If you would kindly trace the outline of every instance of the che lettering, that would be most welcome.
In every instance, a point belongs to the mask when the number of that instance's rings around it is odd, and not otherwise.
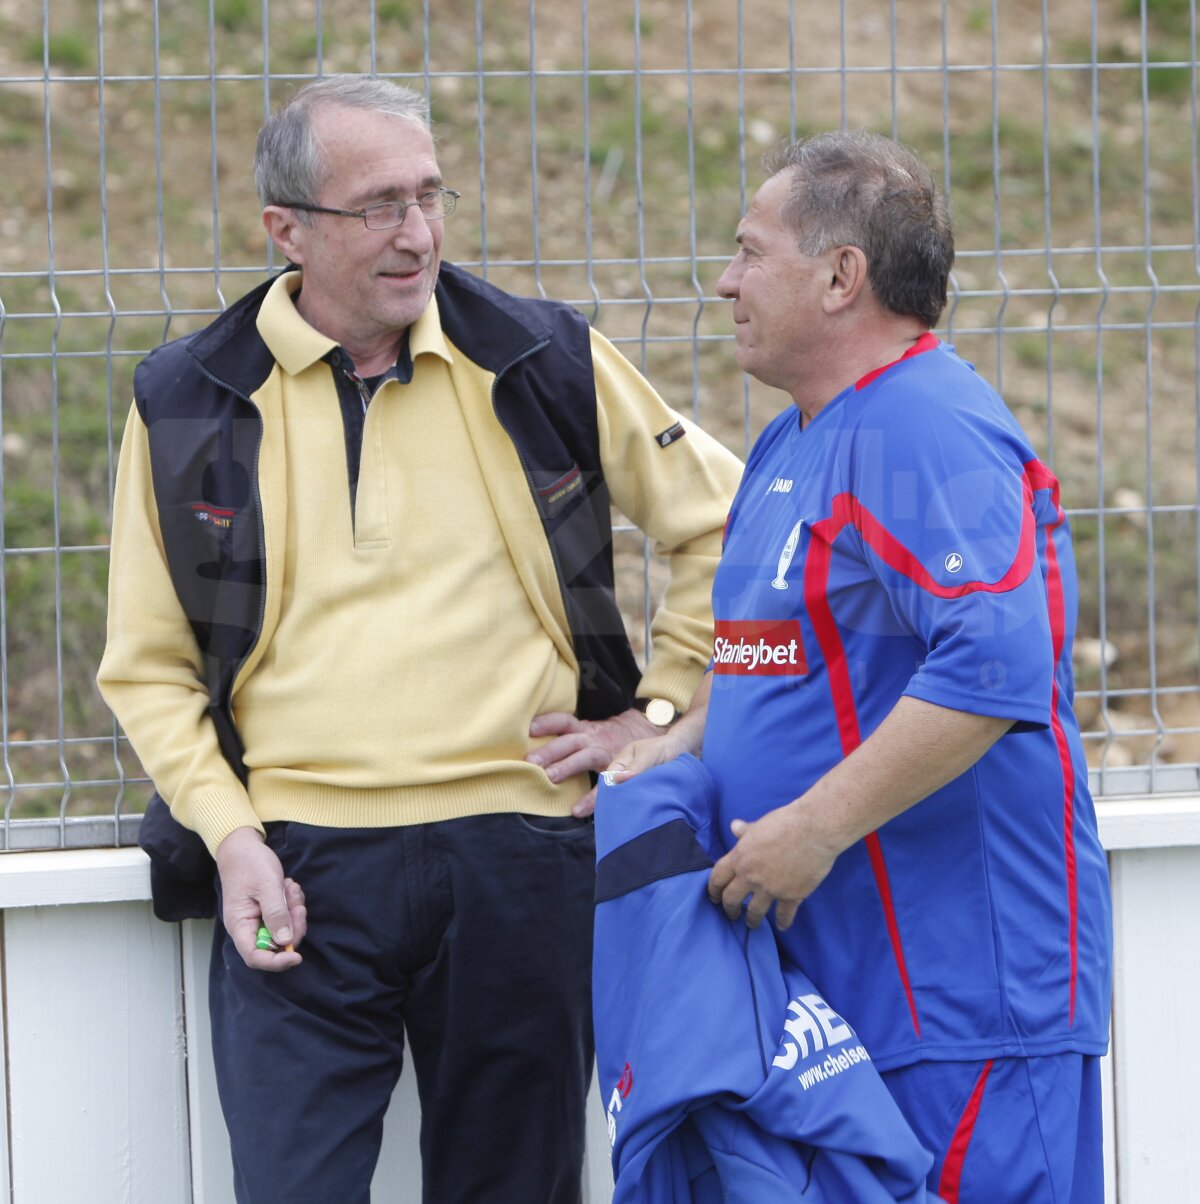
[[[852,1030],[828,1005],[821,997],[815,994],[808,994],[790,1002],[787,1009],[794,1015],[784,1022],[785,1035],[783,1051],[773,1059],[773,1066],[786,1070],[793,1068],[800,1058],[808,1059],[810,1052],[810,1038],[813,1052],[844,1042],[853,1036]],[[786,1036],[793,1037],[794,1041],[787,1040]]]

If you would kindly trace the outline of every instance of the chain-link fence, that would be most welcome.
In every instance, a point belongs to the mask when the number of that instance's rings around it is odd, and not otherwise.
[[[102,704],[93,681],[104,640],[106,545],[115,458],[136,360],[159,342],[201,326],[272,268],[249,178],[254,136],[263,115],[301,82],[330,71],[376,72],[429,92],[445,179],[464,194],[446,235],[446,256],[513,290],[572,301],[647,373],[662,393],[740,453],[785,399],[741,377],[733,361],[728,310],[714,295],[741,210],[761,178],[760,155],[780,140],[821,128],[868,126],[915,146],[946,182],[960,248],[943,332],[997,384],[1059,477],[1074,527],[1082,581],[1077,700],[1098,793],[1200,790],[1200,618],[1198,612],[1200,257],[1196,0],[907,0],[792,1],[670,0],[543,1],[269,0],[0,0],[0,419],[3,441],[0,714],[3,740],[4,848],[129,842],[148,791],[136,758]],[[660,579],[635,532],[618,534],[623,603],[639,640]]]

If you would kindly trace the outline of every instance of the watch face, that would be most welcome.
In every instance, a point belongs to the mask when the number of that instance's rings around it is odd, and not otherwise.
[[[648,702],[645,709],[645,716],[652,724],[662,727],[670,725],[675,718],[677,713],[673,703],[666,699],[656,697]]]

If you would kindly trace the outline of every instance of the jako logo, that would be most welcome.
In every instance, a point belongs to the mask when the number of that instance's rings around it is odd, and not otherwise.
[[[633,1084],[633,1076],[630,1064],[626,1062],[621,1075],[611,1097],[607,1113],[607,1121],[608,1137],[611,1147],[615,1145],[616,1129],[616,1115],[622,1110],[623,1102],[631,1092]]]
[[[793,490],[794,482],[792,479],[780,478],[776,477],[766,492],[771,493],[789,493]]]
[[[791,1070],[800,1058],[807,1059],[811,1053],[853,1039],[855,1034],[818,994],[805,994],[788,1003],[788,1011],[794,1015],[784,1022],[785,1035],[782,1041],[782,1052],[774,1058],[773,1065],[784,1070]]]
[[[804,675],[808,672],[799,621],[795,619],[782,620],[717,620],[715,626],[713,674],[724,675]]]

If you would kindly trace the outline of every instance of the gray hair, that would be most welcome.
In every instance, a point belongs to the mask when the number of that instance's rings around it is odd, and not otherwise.
[[[768,156],[765,164],[771,176],[787,170],[792,173],[791,189],[781,215],[796,231],[801,252],[816,256],[839,245],[856,245],[866,256],[869,282],[878,301],[892,313],[918,318],[929,327],[935,326],[946,305],[948,276],[954,260],[953,232],[946,204],[929,170],[910,149],[884,136],[861,131],[827,132],[803,139]]]
[[[320,79],[301,88],[262,126],[258,136],[254,164],[255,185],[262,206],[290,201],[314,205],[328,168],[312,128],[312,113],[321,106],[339,106],[390,115],[419,123],[425,130],[431,130],[429,103],[422,94],[386,80],[363,75],[335,75]],[[298,213],[299,220],[312,219],[308,213]]]

